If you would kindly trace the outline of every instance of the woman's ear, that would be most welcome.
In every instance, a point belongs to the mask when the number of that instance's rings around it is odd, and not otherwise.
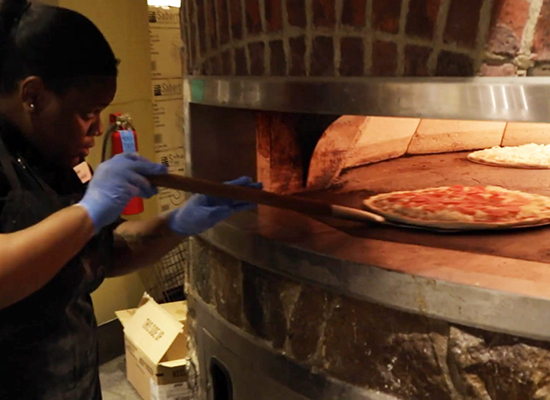
[[[45,107],[43,103],[46,98],[46,88],[42,79],[37,76],[29,76],[20,83],[19,89],[19,93],[22,104],[25,111],[31,114],[38,112]]]

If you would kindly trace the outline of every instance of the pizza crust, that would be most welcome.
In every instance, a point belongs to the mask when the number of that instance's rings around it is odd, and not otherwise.
[[[437,189],[445,189],[443,188],[428,188],[415,191],[407,191],[393,192],[376,195],[364,200],[363,205],[366,209],[383,216],[388,221],[418,227],[430,228],[445,231],[499,230],[508,229],[514,229],[543,226],[550,224],[550,210],[547,210],[545,214],[530,218],[525,218],[517,221],[507,222],[446,221],[431,219],[421,219],[407,216],[392,212],[378,206],[376,202],[383,198],[399,193],[415,193]],[[516,191],[507,190],[507,192],[514,193],[520,193],[524,195],[547,199],[549,207],[550,205],[550,199],[545,196]]]
[[[393,222],[400,224],[410,225],[412,227],[430,228],[443,231],[462,231],[485,230],[503,230],[545,226],[550,224],[550,218],[525,220],[517,223],[493,223],[469,222],[467,223],[430,220],[418,220],[394,214],[391,214],[370,205],[365,200],[364,204],[366,208],[386,218],[390,223]]]
[[[484,165],[502,167],[514,168],[527,169],[550,169],[550,165],[545,166],[543,165],[535,165],[524,163],[516,163],[512,164],[510,163],[506,163],[474,157],[470,154],[468,156],[468,160],[475,163]]]
[[[506,147],[495,147],[470,153],[467,158],[473,162],[485,165],[513,168],[534,169],[550,169],[550,145],[539,145],[532,143],[526,145]]]

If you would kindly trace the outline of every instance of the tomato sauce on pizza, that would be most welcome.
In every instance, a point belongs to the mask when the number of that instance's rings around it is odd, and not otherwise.
[[[440,228],[465,229],[488,229],[496,227],[508,227],[545,224],[550,222],[550,198],[545,196],[506,189],[495,186],[469,186],[455,185],[455,186],[432,188],[410,191],[395,192],[377,195],[365,200],[364,205],[369,209],[383,216],[387,219],[416,225]]]

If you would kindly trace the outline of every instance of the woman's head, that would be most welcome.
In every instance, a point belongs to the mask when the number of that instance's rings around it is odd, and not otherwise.
[[[86,155],[94,141],[94,136],[101,133],[99,114],[112,100],[116,91],[117,61],[109,44],[94,24],[81,14],[66,9],[38,4],[31,4],[26,0],[0,0],[0,109],[26,136],[46,156],[71,163]]]

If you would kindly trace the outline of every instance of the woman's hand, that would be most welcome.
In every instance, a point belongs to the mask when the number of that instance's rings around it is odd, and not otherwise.
[[[135,197],[149,198],[157,193],[156,188],[152,186],[145,176],[163,174],[168,172],[166,167],[152,162],[136,154],[126,153],[120,154],[105,162],[100,164],[82,200],[79,204],[86,209],[93,223],[96,232],[105,226],[116,221],[130,200]]]
[[[168,222],[169,228],[175,233],[181,236],[190,236],[199,234],[213,227],[220,222],[237,212],[255,208],[256,205],[244,202],[223,199],[202,195],[195,195],[182,207],[174,211],[169,215]],[[264,186],[260,183],[254,183],[251,178],[246,177],[242,177],[234,181],[227,182],[227,184],[250,187],[260,189]]]

